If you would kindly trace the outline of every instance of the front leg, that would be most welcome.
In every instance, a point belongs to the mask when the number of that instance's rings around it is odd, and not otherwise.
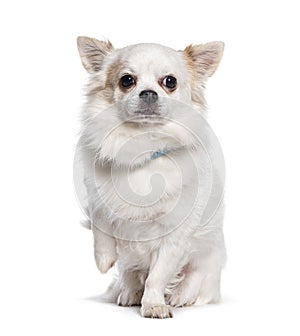
[[[120,278],[120,284],[121,290],[118,299],[118,304],[121,306],[130,306],[141,305],[141,300],[144,290],[145,272],[136,270],[132,271],[121,271],[119,268]]]
[[[92,226],[94,238],[94,253],[96,264],[101,273],[105,273],[113,266],[116,261],[118,257],[116,246],[116,241],[113,236],[106,233],[100,229],[95,225]]]
[[[151,263],[148,277],[145,284],[144,294],[142,298],[142,302],[141,313],[143,317],[158,318],[167,318],[172,317],[172,313],[169,307],[165,303],[164,293],[167,285],[171,278],[175,275],[184,254],[184,248],[177,245],[164,243],[159,249],[159,250],[153,253],[151,257]]]

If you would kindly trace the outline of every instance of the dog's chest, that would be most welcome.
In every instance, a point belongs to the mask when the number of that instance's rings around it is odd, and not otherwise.
[[[99,167],[96,171],[96,180],[99,198],[105,206],[118,215],[125,216],[124,219],[131,219],[148,217],[159,212],[163,212],[170,202],[175,201],[182,189],[182,171],[176,162],[169,157],[165,156],[161,156],[148,162],[144,166],[131,169],[126,169],[117,167],[105,168]]]
[[[174,195],[180,190],[181,186],[181,173],[178,167],[174,161],[168,157],[163,156],[156,159],[152,160],[144,167],[139,168],[133,171],[124,174],[122,177],[124,180],[128,179],[128,182],[134,193],[143,197],[148,196],[151,200],[151,194],[156,197],[165,197],[168,195]]]

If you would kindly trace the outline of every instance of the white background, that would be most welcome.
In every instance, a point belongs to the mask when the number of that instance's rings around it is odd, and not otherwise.
[[[299,335],[300,236],[299,193],[300,104],[299,99],[300,64],[299,11],[297,1],[133,1],[28,1],[2,1],[0,11],[1,56],[0,69],[1,92],[0,107],[1,167],[0,182],[1,204],[0,250],[1,266],[0,291],[1,319],[0,330],[2,335],[48,335],[155,334],[164,332],[179,335],[193,333],[201,335],[264,335],[277,333],[283,335]],[[75,198],[72,181],[72,161],[79,127],[78,116],[83,97],[81,88],[86,77],[77,52],[76,35],[85,35],[99,38],[108,37],[116,47],[141,42],[156,42],[180,49],[191,43],[200,43],[216,40],[226,41],[226,50],[219,68],[208,84],[207,100],[210,106],[209,121],[223,147],[227,168],[225,237],[228,248],[228,261],[222,281],[223,302],[218,305],[176,309],[172,320],[141,319],[137,308],[124,308],[99,302],[99,294],[105,290],[111,275],[103,276],[99,274],[93,260],[91,232],[80,227],[79,222],[83,217]]]

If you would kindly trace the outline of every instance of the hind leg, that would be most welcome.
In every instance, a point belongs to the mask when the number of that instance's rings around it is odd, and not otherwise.
[[[185,277],[174,290],[172,294],[167,296],[168,303],[172,306],[178,307],[183,306],[188,306],[193,304],[197,301],[198,304],[204,304],[218,301],[220,297],[220,280],[221,268],[216,261],[214,257],[211,256],[200,262],[196,258],[192,260],[185,266],[183,270]]]

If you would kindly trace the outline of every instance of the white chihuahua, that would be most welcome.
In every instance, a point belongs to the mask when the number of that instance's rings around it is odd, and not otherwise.
[[[204,83],[215,72],[223,53],[223,42],[213,42],[202,45],[189,46],[180,52],[157,44],[138,44],[115,50],[111,43],[86,37],[78,37],[78,47],[82,62],[89,75],[87,100],[82,113],[82,132],[80,140],[80,153],[84,168],[84,180],[87,190],[88,205],[87,210],[94,236],[95,259],[100,272],[105,273],[116,263],[119,277],[108,290],[121,306],[141,305],[141,313],[143,317],[160,318],[172,317],[171,307],[192,305],[196,302],[202,304],[219,301],[220,295],[220,278],[225,259],[225,249],[222,226],[223,218],[223,174],[217,152],[208,126],[203,118],[205,112]]]

